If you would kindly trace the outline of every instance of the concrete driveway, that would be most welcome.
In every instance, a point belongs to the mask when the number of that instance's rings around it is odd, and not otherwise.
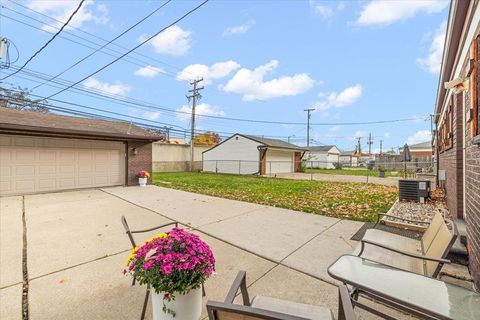
[[[124,214],[132,228],[144,228],[175,220],[186,226],[194,228],[213,249],[217,260],[217,275],[206,283],[206,299],[223,300],[238,270],[246,270],[251,295],[262,294],[302,302],[324,305],[337,310],[337,292],[333,282],[326,273],[326,267],[341,254],[352,253],[355,244],[350,238],[362,224],[360,223],[242,202],[217,198],[153,186],[145,187],[123,187],[0,198],[0,319],[22,319],[22,265],[28,273],[28,310],[30,319],[135,319],[139,317],[145,288],[131,285],[131,279],[121,274],[130,244],[119,219]]]

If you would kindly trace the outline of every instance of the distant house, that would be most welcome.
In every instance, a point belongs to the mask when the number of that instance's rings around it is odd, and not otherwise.
[[[359,164],[359,156],[354,152],[356,151],[343,151],[345,152],[341,152],[339,158],[339,163],[344,166],[355,167],[357,167]]]
[[[434,152],[433,151],[432,141],[428,141],[424,142],[410,145],[409,147],[412,157],[433,156]],[[400,148],[400,153],[403,153],[403,148]]]
[[[336,146],[332,145],[328,145],[326,146],[321,146],[309,147],[304,159],[306,162],[305,164],[307,168],[320,168],[333,169],[335,168],[335,164],[339,163],[340,150]]]
[[[234,135],[215,146],[203,152],[202,157],[203,162],[202,166],[204,172],[230,173],[237,174],[254,174],[267,175],[281,173],[299,172],[302,156],[305,150],[295,145],[280,140],[240,134],[234,134]]]

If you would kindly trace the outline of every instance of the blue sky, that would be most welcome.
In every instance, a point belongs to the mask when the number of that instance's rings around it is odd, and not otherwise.
[[[332,125],[313,125],[311,130],[312,144],[335,144],[343,149],[353,149],[355,136],[361,136],[364,149],[369,132],[374,138],[374,151],[383,139],[384,150],[429,139],[430,122],[423,118],[432,112],[435,101],[449,3],[444,1],[218,1],[213,0],[133,53],[79,85],[83,90],[102,90],[102,94],[113,94],[143,101],[152,106],[187,112],[190,108],[185,96],[190,88],[188,81],[200,77],[205,78],[198,114],[285,122],[306,122],[305,108],[317,108],[312,114],[311,123],[324,123]],[[106,42],[93,36],[110,40],[164,3],[160,1],[107,1],[87,0],[66,30],[27,65],[26,70],[56,75]],[[35,12],[4,0],[1,12],[0,34],[18,46],[20,57],[14,66],[19,67],[58,30],[61,23],[46,16],[64,21],[78,5],[77,1],[17,1]],[[150,18],[104,49],[56,79],[75,82],[106,64],[182,15],[201,2],[174,0]],[[72,102],[122,114],[119,118],[138,117],[185,128],[189,127],[189,117],[182,113],[117,103],[68,90],[53,99]],[[252,123],[200,117],[196,125],[199,130],[221,131],[223,136],[235,132],[286,138],[301,145],[306,145],[306,125]],[[5,80],[6,84],[32,88],[38,84],[39,79],[21,72]],[[414,121],[369,125],[333,125],[338,123],[401,119],[418,119]],[[50,82],[33,90],[33,94],[47,96],[58,91]],[[55,105],[102,114],[98,111],[88,110],[50,100]],[[2,77],[14,71],[2,70]],[[12,18],[35,27],[26,26]]]

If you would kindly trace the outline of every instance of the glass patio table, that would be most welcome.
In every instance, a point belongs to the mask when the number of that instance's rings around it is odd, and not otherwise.
[[[385,314],[371,308],[357,301],[358,294],[369,296],[389,306],[426,319],[467,319],[476,320],[480,319],[480,294],[462,287],[446,283],[442,281],[388,266],[353,255],[343,255],[328,268],[328,274],[333,278],[353,287],[353,304],[375,314],[385,316]]]

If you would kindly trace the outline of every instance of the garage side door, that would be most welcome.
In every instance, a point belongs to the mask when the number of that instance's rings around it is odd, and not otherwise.
[[[72,189],[97,187],[123,185],[125,180],[125,157],[124,144],[120,142],[37,137],[4,135],[0,135],[0,195],[7,195],[65,190]]]

